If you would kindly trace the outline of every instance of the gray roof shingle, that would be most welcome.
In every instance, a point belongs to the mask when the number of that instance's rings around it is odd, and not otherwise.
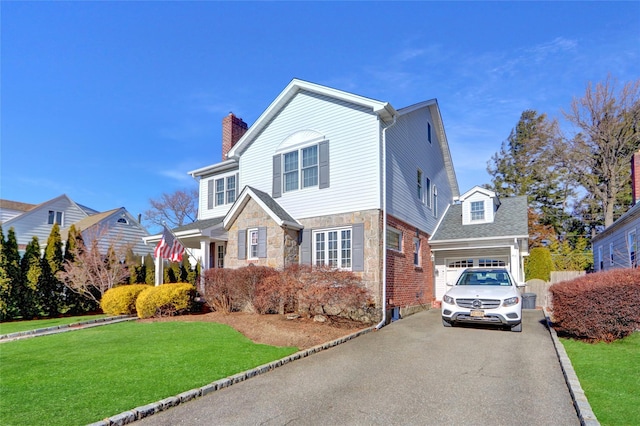
[[[500,204],[495,213],[494,222],[490,223],[467,225],[462,226],[462,204],[457,204],[451,205],[447,211],[445,216],[432,237],[430,241],[440,241],[455,240],[518,236],[528,235],[528,217],[527,212],[528,208],[526,195],[500,199]]]

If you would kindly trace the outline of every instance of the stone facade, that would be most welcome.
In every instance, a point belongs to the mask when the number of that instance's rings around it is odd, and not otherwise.
[[[302,219],[298,221],[307,229],[318,230],[352,225],[358,223],[364,223],[364,272],[353,272],[360,277],[364,286],[370,290],[375,302],[376,306],[380,306],[381,298],[381,274],[382,264],[381,247],[382,243],[381,234],[381,230],[382,216],[380,210],[367,210],[319,217]]]
[[[249,198],[246,204],[228,231],[229,238],[227,245],[227,252],[225,258],[225,267],[232,268],[239,268],[252,264],[258,266],[266,266],[274,268],[282,268],[289,263],[297,263],[298,259],[297,240],[298,231],[284,229],[277,224],[253,199]],[[238,259],[238,231],[260,227],[267,227],[267,254],[266,258],[251,259]]]

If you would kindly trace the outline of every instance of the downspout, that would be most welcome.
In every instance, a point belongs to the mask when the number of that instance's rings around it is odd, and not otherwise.
[[[387,255],[387,208],[386,167],[387,169],[386,160],[386,131],[388,129],[396,124],[397,116],[395,113],[393,116],[393,122],[389,125],[383,128],[382,141],[382,197],[383,219],[383,242],[382,244],[383,252],[382,261],[383,259],[382,276],[382,320],[375,326],[376,330],[382,328],[386,322],[386,294],[387,282],[386,275],[387,269],[386,265]]]

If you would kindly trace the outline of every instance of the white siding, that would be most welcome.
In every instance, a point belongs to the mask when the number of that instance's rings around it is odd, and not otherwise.
[[[110,245],[129,244],[133,244],[132,250],[136,255],[143,256],[153,252],[155,246],[144,245],[142,238],[150,235],[130,214],[128,214],[121,211],[116,214],[109,216],[99,223],[82,233],[85,244],[89,245],[97,233],[100,238],[98,245],[101,253],[106,253]],[[118,223],[119,218],[125,218],[128,223]]]
[[[380,180],[379,151],[380,137],[378,120],[375,115],[361,107],[306,92],[299,92],[284,108],[242,154],[240,158],[240,188],[248,185],[272,195],[272,161],[278,147],[288,136],[303,130],[311,130],[324,136],[329,142],[330,187],[325,189],[311,188],[285,192],[276,201],[290,214],[297,219],[369,209],[380,208],[379,184]]]
[[[48,224],[48,214],[49,210],[58,211],[63,211],[63,223],[60,229],[66,229],[72,224],[86,217],[88,215],[66,196],[60,196],[10,221],[3,225],[3,232],[6,234],[11,227],[13,227],[17,238],[18,246],[26,245],[31,241],[33,236],[37,236],[41,247],[45,246],[53,225]]]
[[[387,193],[388,213],[408,223],[416,226],[432,235],[438,220],[452,201],[451,185],[448,179],[442,153],[433,121],[427,106],[397,118],[397,123],[387,131]],[[429,208],[427,203],[417,199],[417,172],[419,168],[423,173],[423,189],[424,187],[424,178],[430,178],[432,187],[437,187],[438,197],[438,217],[434,217],[433,206]],[[427,140],[428,127],[427,122],[431,123],[431,143]]]
[[[463,215],[462,219],[464,225],[486,223],[492,223],[494,219],[494,203],[492,198],[480,192],[477,192],[464,199],[462,206]],[[484,220],[471,221],[471,206],[472,202],[477,202],[480,201],[484,202]]]
[[[217,179],[224,178],[226,183],[226,177],[232,176],[238,173],[238,169],[232,171],[219,174],[220,175],[209,176],[205,178],[201,178],[199,182],[199,220],[225,216],[233,204],[224,204],[216,206],[215,203],[215,180]],[[212,209],[208,209],[208,182],[213,180],[214,190],[214,205]],[[243,186],[239,186],[236,195],[236,199],[242,190]]]

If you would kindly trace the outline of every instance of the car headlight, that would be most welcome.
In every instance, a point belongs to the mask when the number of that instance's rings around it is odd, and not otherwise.
[[[507,307],[508,306],[516,305],[519,302],[519,298],[517,297],[510,297],[512,298],[505,299],[503,302],[503,306]]]
[[[453,297],[446,295],[443,296],[443,301],[448,304],[455,304],[455,299]]]

